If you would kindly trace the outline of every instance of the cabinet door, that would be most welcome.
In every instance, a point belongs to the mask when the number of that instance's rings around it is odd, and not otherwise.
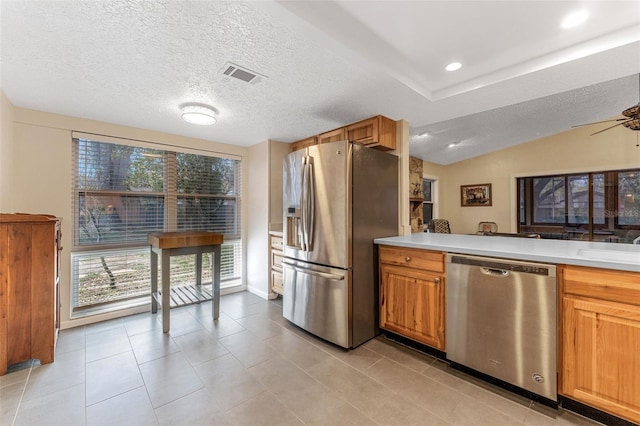
[[[305,148],[309,146],[312,146],[317,144],[317,138],[316,136],[312,136],[307,138],[294,142],[290,144],[290,152],[292,152]]]
[[[440,275],[411,268],[401,267],[385,264],[381,264],[380,315],[380,327],[445,351],[445,342],[444,317],[445,311],[444,304],[445,286],[444,278]]]
[[[318,144],[340,141],[347,139],[346,137],[345,128],[341,128],[326,132],[318,135]]]
[[[563,298],[564,319],[563,324],[563,393],[576,400],[640,424],[640,307],[617,303],[569,296]]]
[[[346,126],[346,133],[347,139],[355,141],[372,147],[376,147],[387,150],[391,150],[396,148],[396,122],[386,117],[380,115]]]
[[[372,118],[352,124],[346,127],[347,135],[349,140],[356,141],[363,144],[370,144],[378,141],[378,117],[372,117]]]

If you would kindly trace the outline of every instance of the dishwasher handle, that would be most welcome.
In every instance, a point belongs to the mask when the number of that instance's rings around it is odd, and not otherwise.
[[[507,277],[510,275],[510,271],[502,269],[489,268],[485,267],[481,267],[480,269],[483,274],[492,276],[497,277]]]

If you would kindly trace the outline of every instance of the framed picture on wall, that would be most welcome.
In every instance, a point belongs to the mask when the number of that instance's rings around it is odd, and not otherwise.
[[[492,204],[491,183],[487,183],[485,184],[465,185],[461,185],[461,206],[465,207],[478,206],[491,206]]]

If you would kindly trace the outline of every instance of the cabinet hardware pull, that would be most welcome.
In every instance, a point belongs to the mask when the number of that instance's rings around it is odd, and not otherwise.
[[[435,284],[440,284],[441,280],[440,278],[435,278],[434,281]]]
[[[406,258],[405,256],[405,261],[408,262],[412,261],[411,260],[411,257],[407,256]]]

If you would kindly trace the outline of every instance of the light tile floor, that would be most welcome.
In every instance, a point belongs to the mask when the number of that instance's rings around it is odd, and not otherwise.
[[[171,332],[162,334],[161,316],[148,313],[62,331],[60,335],[54,363],[22,369],[0,377],[0,425],[124,425],[492,425],[593,425],[597,423],[563,410],[553,410],[450,369],[444,362],[378,337],[351,351],[345,351],[307,334],[282,318],[281,300],[268,302],[247,292],[222,296],[220,320],[212,322],[210,302],[171,310]]]

